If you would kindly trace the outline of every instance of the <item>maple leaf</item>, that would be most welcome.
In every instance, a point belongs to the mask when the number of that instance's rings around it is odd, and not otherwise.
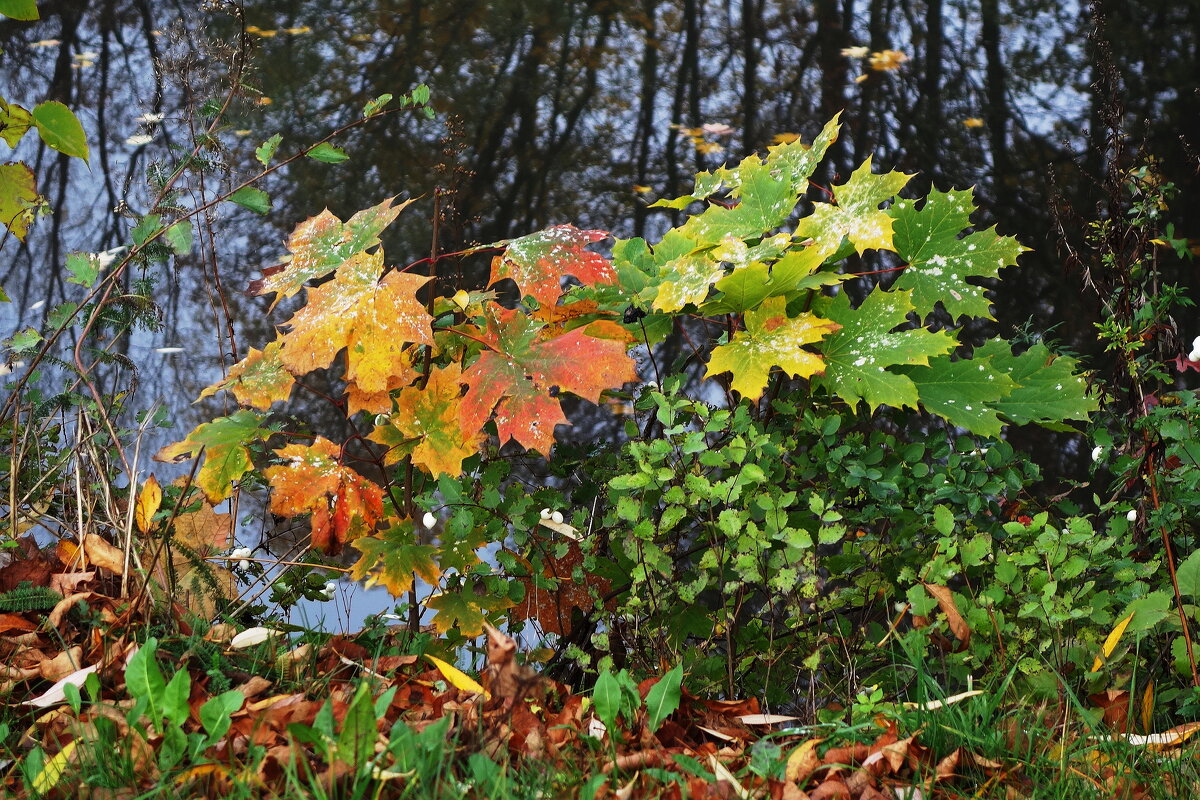
[[[272,488],[271,511],[281,516],[290,517],[305,513],[311,514],[312,546],[329,554],[337,554],[344,543],[356,533],[372,530],[382,516],[382,488],[340,463],[340,449],[336,443],[318,436],[311,445],[290,444],[274,452],[288,463],[269,467],[264,473]]]
[[[409,367],[398,374],[390,376],[386,389],[373,392],[365,392],[352,382],[347,384],[345,398],[347,409],[347,416],[352,416],[360,411],[365,411],[371,414],[387,414],[391,412],[393,407],[391,392],[407,385],[419,375],[416,369]],[[411,347],[403,352],[409,355]]]
[[[287,401],[295,382],[294,378],[285,368],[280,358],[283,341],[276,339],[261,351],[251,347],[246,357],[230,368],[226,378],[207,387],[201,392],[197,400],[214,395],[222,389],[229,389],[240,403],[267,411],[275,401]]]
[[[460,364],[454,362],[446,367],[433,370],[426,385],[422,389],[412,385],[401,392],[396,403],[396,411],[389,420],[402,436],[418,441],[411,452],[414,463],[426,469],[435,477],[444,472],[455,477],[460,473],[463,459],[475,453],[483,438],[476,428],[464,430],[459,417],[459,402],[462,391],[462,376]]]
[[[734,375],[730,386],[745,397],[753,400],[760,397],[767,384],[771,366],[778,366],[787,373],[806,378],[824,371],[824,363],[820,357],[802,349],[802,345],[813,343],[838,330],[840,325],[805,312],[794,318],[787,317],[785,297],[775,297],[764,301],[760,307],[745,313],[745,331],[737,331],[729,343],[715,347],[708,363],[706,377],[728,371]]]
[[[392,596],[397,597],[409,591],[414,582],[414,576],[419,576],[429,584],[436,584],[442,573],[433,557],[438,551],[437,546],[419,543],[411,520],[398,520],[381,533],[353,539],[351,545],[362,554],[351,568],[351,579],[358,581],[366,581],[367,588],[376,584],[384,586]]]
[[[282,363],[295,374],[301,375],[329,365],[343,347],[347,349],[346,379],[355,383],[363,393],[386,391],[392,378],[404,375],[410,367],[404,349],[407,343],[433,344],[431,319],[415,294],[430,278],[393,271],[380,280],[383,269],[383,253],[355,253],[338,268],[333,280],[308,291],[308,303],[286,323],[290,331],[284,338]]]
[[[525,585],[525,594],[522,600],[513,607],[509,615],[512,620],[536,619],[544,632],[565,635],[571,632],[572,621],[576,608],[585,613],[592,611],[596,604],[588,586],[594,587],[601,597],[607,595],[611,587],[611,582],[601,576],[589,574],[587,584],[573,580],[575,569],[583,564],[583,552],[577,543],[569,541],[565,543],[565,552],[560,556],[547,554],[540,578],[535,576],[519,579]]]
[[[456,627],[463,636],[472,637],[481,634],[485,623],[484,613],[500,611],[513,605],[513,601],[502,595],[476,593],[469,588],[458,591],[443,592],[429,599],[427,606],[437,612],[432,619],[432,624],[436,631],[443,634]]]
[[[271,308],[281,299],[294,295],[310,280],[322,277],[332,272],[353,255],[380,244],[379,233],[391,223],[412,200],[392,206],[393,197],[378,205],[356,213],[345,224],[326,209],[297,226],[287,242],[287,248],[292,254],[290,262],[282,269],[252,283],[249,290],[254,294],[278,293]]]
[[[888,371],[887,367],[895,365],[927,365],[929,358],[947,353],[955,346],[955,340],[945,331],[934,332],[919,328],[891,333],[892,329],[904,323],[913,307],[907,292],[886,292],[876,288],[856,310],[852,308],[845,292],[834,298],[823,299],[816,309],[823,316],[840,324],[841,329],[823,341],[822,352],[827,362],[827,370],[819,380],[852,407],[864,399],[872,411],[881,403],[896,407],[917,407],[918,397],[916,386],[908,376]]]
[[[553,306],[563,294],[560,278],[565,275],[572,275],[585,285],[615,282],[616,274],[608,260],[599,254],[584,249],[587,244],[607,238],[608,232],[596,230],[581,230],[571,225],[559,225],[509,241],[503,254],[493,259],[489,286],[505,278],[514,280],[524,296],[533,296],[541,306]]]
[[[894,219],[894,244],[896,251],[908,264],[893,288],[911,290],[916,312],[923,316],[933,311],[939,301],[955,320],[963,315],[992,318],[990,305],[983,286],[967,283],[967,278],[996,278],[1001,268],[1016,264],[1017,257],[1026,250],[1015,238],[996,235],[995,227],[961,236],[962,231],[971,226],[970,215],[974,209],[973,189],[946,192],[932,190],[919,211],[913,201],[901,199],[888,211]]]
[[[1016,384],[1012,392],[992,403],[995,409],[1016,424],[1032,423],[1063,430],[1070,430],[1060,421],[1071,419],[1083,421],[1099,407],[1097,396],[1088,396],[1086,380],[1076,372],[1079,363],[1074,359],[1054,354],[1043,344],[1036,344],[1018,356],[1013,355],[1008,343],[994,338],[975,350],[975,358],[990,358],[997,369],[1007,373]]]
[[[559,424],[568,424],[559,402],[550,392],[554,387],[597,403],[603,390],[637,380],[637,374],[622,342],[609,339],[596,339],[577,329],[547,341],[537,341],[543,325],[515,310],[501,308],[488,318],[487,330],[479,338],[489,347],[461,376],[469,388],[460,405],[460,417],[464,430],[480,430],[494,411],[501,444],[513,438],[524,447],[547,454],[553,442],[553,428]]]
[[[211,503],[218,503],[230,496],[233,484],[253,468],[248,447],[249,442],[265,440],[275,432],[262,426],[266,415],[243,408],[231,415],[198,425],[183,441],[162,448],[155,456],[156,461],[177,462],[196,457],[203,451],[205,460],[196,477],[196,483]]]
[[[1008,396],[1017,385],[1007,373],[997,370],[991,358],[977,354],[975,358],[954,360],[949,355],[930,358],[928,366],[914,366],[900,370],[915,383],[921,405],[927,410],[944,418],[952,424],[978,435],[998,437],[1001,433],[1002,423],[994,406],[996,402]]]
[[[171,538],[171,565],[173,576],[173,599],[200,616],[216,616],[218,598],[230,599],[237,596],[237,579],[226,567],[204,561],[226,550],[232,542],[233,515],[216,513],[212,504],[203,499],[198,510],[179,514],[174,520]]]
[[[831,247],[814,244],[807,247],[790,250],[772,265],[753,263],[735,271],[718,281],[714,287],[721,293],[699,309],[704,314],[739,313],[758,307],[766,298],[778,296],[792,297],[800,292],[838,283],[854,276],[830,271],[818,271],[819,267],[836,251]]]
[[[847,183],[833,186],[836,205],[822,202],[815,203],[812,214],[800,220],[795,235],[800,238],[811,238],[820,243],[837,247],[843,237],[848,238],[859,254],[868,249],[893,250],[893,220],[888,212],[879,208],[881,203],[891,198],[904,187],[912,176],[894,171],[882,174],[871,173],[871,157],[866,161],[852,173]]]

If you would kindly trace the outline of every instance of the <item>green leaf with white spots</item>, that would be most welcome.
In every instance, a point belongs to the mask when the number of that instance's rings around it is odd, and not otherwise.
[[[653,303],[653,309],[668,312],[680,310],[689,304],[700,304],[708,295],[711,285],[726,275],[726,269],[724,264],[714,259],[709,251],[688,253],[667,263],[664,267],[669,278],[661,283]]]
[[[1078,363],[1075,359],[1054,355],[1044,344],[1037,344],[1017,357],[1013,355],[1007,341],[991,340],[975,351],[975,358],[990,358],[997,370],[1006,372],[1016,385],[1010,394],[994,403],[995,409],[1015,424],[1036,423],[1047,427],[1068,419],[1086,421],[1090,413],[1098,409],[1098,399],[1094,396],[1088,396],[1086,382],[1076,371]]]
[[[748,311],[745,315],[746,330],[735,333],[731,342],[714,348],[705,377],[727,371],[733,373],[732,388],[751,400],[759,398],[766,386],[771,368],[776,365],[791,375],[808,378],[825,368],[820,356],[802,349],[803,345],[817,342],[837,329],[837,325],[807,312],[791,319],[786,315],[786,299],[778,297],[766,300],[759,308]]]
[[[812,238],[816,243],[836,249],[846,236],[859,254],[868,249],[893,250],[893,221],[888,212],[879,208],[881,204],[895,196],[907,183],[912,176],[894,171],[881,174],[872,174],[870,157],[853,172],[847,182],[833,187],[836,204],[817,202],[812,214],[800,220],[796,233],[797,238]]]
[[[954,425],[977,435],[996,437],[1000,435],[1003,424],[994,407],[996,402],[1010,395],[1017,385],[1005,372],[997,370],[989,357],[953,360],[948,355],[930,359],[928,366],[914,366],[900,370],[916,384],[920,404],[928,411],[942,417]]]
[[[963,315],[992,318],[990,304],[982,286],[967,282],[968,278],[996,278],[1000,269],[1016,264],[1017,257],[1026,250],[1015,238],[996,235],[995,228],[974,232],[960,238],[962,231],[971,226],[970,216],[974,208],[973,190],[941,192],[933,189],[918,211],[914,200],[900,199],[889,211],[894,220],[894,248],[908,264],[893,288],[911,290],[915,310],[923,317],[932,311],[938,302],[956,319]]]
[[[908,292],[887,292],[875,289],[857,309],[852,308],[846,292],[822,301],[814,310],[822,316],[840,324],[842,329],[823,340],[822,351],[827,363],[825,374],[818,381],[853,407],[861,400],[865,400],[872,411],[881,404],[897,407],[916,407],[919,399],[916,385],[908,376],[889,371],[888,367],[900,365],[927,365],[930,358],[950,352],[956,343],[952,336],[944,331],[935,332],[920,328],[891,332],[893,328],[905,323],[913,308]]]

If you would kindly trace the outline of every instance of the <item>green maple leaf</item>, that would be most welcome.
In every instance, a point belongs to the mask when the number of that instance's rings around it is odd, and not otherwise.
[[[732,373],[732,388],[751,400],[760,398],[767,384],[771,368],[776,365],[791,375],[807,378],[824,370],[821,357],[802,349],[803,345],[818,341],[838,329],[838,325],[807,312],[793,318],[787,317],[785,297],[767,299],[760,307],[745,313],[745,330],[737,332],[729,343],[715,347],[708,363],[706,377],[728,371]]]
[[[734,171],[726,174],[737,177],[731,193],[739,201],[731,207],[714,204],[690,218],[679,230],[696,241],[698,245],[715,244],[728,236],[741,239],[757,237],[783,224],[792,213],[799,198],[788,175],[767,165],[757,155],[750,155]]]
[[[223,389],[229,389],[241,404],[265,410],[269,409],[274,402],[288,400],[295,381],[291,373],[286,370],[280,358],[283,341],[277,339],[261,351],[251,347],[245,358],[230,368],[226,378],[207,387],[201,392],[196,401],[212,395]]]
[[[513,438],[524,447],[547,454],[553,442],[553,430],[556,425],[568,424],[554,391],[567,391],[595,403],[599,401],[601,391],[637,380],[637,375],[624,343],[615,340],[593,338],[579,328],[545,341],[538,341],[538,335],[546,326],[515,310],[499,308],[488,320],[487,330],[478,338],[489,346],[472,365],[462,373],[462,381],[470,386],[460,405],[460,417],[464,431],[479,431],[494,412],[497,429],[502,444]]]
[[[375,584],[383,585],[393,597],[398,597],[407,592],[413,585],[415,576],[419,576],[429,584],[437,583],[442,573],[434,558],[438,550],[437,546],[419,543],[411,521],[399,521],[380,533],[355,539],[350,544],[363,555],[351,568],[351,578],[357,581],[366,579],[368,587]]]
[[[827,363],[825,374],[818,380],[854,408],[860,400],[865,400],[872,411],[881,404],[897,407],[917,407],[918,397],[916,386],[909,377],[889,371],[887,367],[899,365],[927,365],[929,358],[947,353],[955,346],[955,340],[944,331],[936,332],[918,328],[892,333],[892,329],[904,323],[913,307],[907,292],[887,292],[875,289],[857,309],[852,308],[847,294],[843,291],[837,297],[823,300],[815,309],[820,315],[841,325],[841,329],[824,340],[821,349]]]
[[[783,296],[791,298],[804,291],[817,289],[849,279],[854,276],[817,269],[836,251],[829,246],[814,245],[790,250],[771,266],[761,262],[751,263],[719,280],[714,287],[721,293],[700,308],[702,314],[738,313],[757,307],[768,297]]]
[[[975,358],[952,360],[948,355],[930,359],[927,366],[914,366],[900,370],[915,383],[921,405],[927,410],[944,418],[952,424],[978,435],[999,437],[1003,425],[994,404],[1012,394],[1017,385],[1006,372],[997,370],[992,358],[977,353]]]
[[[396,206],[392,205],[393,197],[376,206],[359,212],[343,223],[327,209],[297,226],[287,242],[287,248],[292,254],[291,260],[280,270],[251,283],[250,291],[257,296],[272,292],[278,293],[271,308],[281,299],[294,295],[309,281],[330,274],[355,254],[380,244],[379,235],[412,200],[405,201]]]
[[[205,460],[196,477],[196,482],[211,503],[217,504],[232,494],[232,484],[254,468],[248,446],[251,442],[265,440],[275,432],[262,426],[267,415],[245,409],[198,426],[182,441],[162,448],[155,456],[156,461],[177,462],[194,458],[203,450]]]
[[[970,216],[974,208],[972,189],[960,191],[931,191],[920,210],[912,200],[901,199],[888,211],[894,219],[894,248],[908,264],[893,288],[911,290],[916,311],[923,317],[932,311],[939,301],[955,320],[963,315],[993,318],[984,287],[967,282],[968,278],[996,278],[1000,269],[1016,264],[1017,257],[1026,250],[1015,238],[996,235],[995,228],[974,232],[960,238],[962,231],[971,226]]]
[[[879,174],[871,173],[871,159],[869,158],[853,172],[847,182],[833,187],[836,204],[816,202],[812,214],[800,220],[796,233],[797,238],[811,238],[817,243],[837,249],[843,237],[847,237],[859,254],[869,249],[893,250],[893,221],[888,212],[879,208],[880,204],[890,199],[905,186],[912,176],[895,171]]]
[[[1008,344],[1001,340],[991,340],[975,351],[975,358],[990,358],[997,369],[1006,372],[1017,385],[1010,394],[994,403],[995,409],[1016,424],[1036,423],[1044,426],[1066,428],[1054,424],[1069,419],[1085,421],[1090,413],[1098,409],[1098,399],[1094,396],[1088,396],[1085,379],[1075,372],[1079,363],[1073,358],[1054,355],[1044,344],[1037,344],[1018,356],[1014,356]]]
[[[511,279],[518,284],[523,296],[532,296],[544,307],[554,305],[562,295],[561,278],[567,275],[573,276],[586,285],[615,282],[616,274],[608,260],[599,254],[585,249],[587,244],[606,238],[610,234],[597,230],[580,230],[571,225],[559,225],[509,241],[502,255],[493,260],[489,286],[503,279]]]
[[[432,620],[433,627],[440,633],[445,633],[455,627],[464,635],[470,637],[482,634],[485,619],[484,612],[496,612],[512,606],[514,602],[503,596],[476,593],[468,589],[458,591],[444,592],[428,600],[428,607],[437,611]]]

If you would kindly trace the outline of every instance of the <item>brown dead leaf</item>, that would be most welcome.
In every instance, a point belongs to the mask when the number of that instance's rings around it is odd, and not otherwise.
[[[6,635],[15,632],[27,632],[37,630],[37,624],[20,615],[14,614],[4,613],[0,615],[0,635]]]
[[[849,788],[846,783],[836,778],[832,778],[824,781],[816,787],[808,792],[810,800],[852,800],[852,796]]]
[[[96,534],[87,533],[83,537],[82,547],[88,559],[95,565],[119,575],[124,575],[124,554],[122,550],[114,546]]]
[[[39,664],[39,671],[43,679],[50,681],[56,681],[79,670],[82,656],[82,648],[77,645],[63,651],[53,658],[44,661]]]
[[[802,786],[815,771],[823,764],[817,752],[817,746],[825,740],[819,738],[805,741],[790,754],[787,759],[785,775],[786,780]]]
[[[488,657],[488,665],[481,675],[484,688],[489,692],[494,700],[508,701],[512,702],[530,696],[537,691],[540,677],[535,671],[527,666],[518,664],[515,657],[517,648],[516,641],[487,623],[483,623],[488,639],[487,651]]]
[[[50,589],[65,596],[75,593],[81,583],[93,581],[97,573],[93,570],[85,572],[70,572],[50,574],[48,585]]]
[[[946,780],[956,776],[961,757],[961,749],[957,748],[939,761],[935,768],[935,780]]]
[[[969,643],[971,632],[969,625],[958,610],[951,591],[948,587],[930,583],[924,583],[925,588],[938,602],[939,607],[945,615],[952,633],[960,641],[958,652],[966,649]]]
[[[1129,716],[1130,694],[1127,690],[1109,689],[1105,691],[1088,696],[1095,707],[1102,710],[1104,723],[1117,733],[1126,733],[1128,729]]]

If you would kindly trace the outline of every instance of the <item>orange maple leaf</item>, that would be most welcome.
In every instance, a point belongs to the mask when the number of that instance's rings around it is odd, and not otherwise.
[[[372,530],[383,515],[381,488],[355,471],[341,464],[339,446],[327,439],[318,436],[312,445],[291,444],[274,452],[288,463],[268,468],[264,473],[272,487],[271,512],[288,517],[306,513],[311,513],[312,547],[332,555],[337,554],[347,540]]]

